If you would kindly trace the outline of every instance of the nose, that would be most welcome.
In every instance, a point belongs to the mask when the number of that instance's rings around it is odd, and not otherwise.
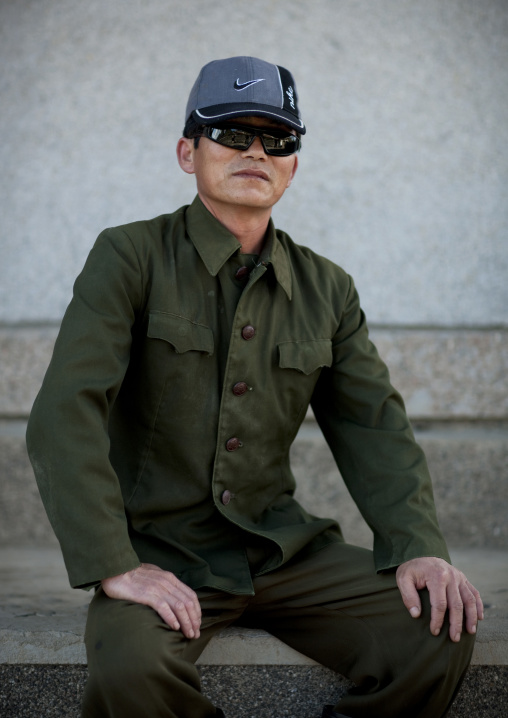
[[[266,159],[266,154],[262,143],[260,137],[256,136],[254,140],[250,146],[245,150],[241,152],[244,157],[250,157],[256,159]]]

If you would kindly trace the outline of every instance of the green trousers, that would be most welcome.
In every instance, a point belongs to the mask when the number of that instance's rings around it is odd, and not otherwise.
[[[237,596],[221,592],[199,591],[203,617],[200,638],[189,640],[169,628],[150,607],[109,598],[100,589],[90,604],[86,633],[89,676],[83,703],[82,718],[211,718],[217,715],[215,708],[200,691],[199,675],[194,663],[215,633],[230,624],[264,628],[293,648],[352,680],[356,687],[338,701],[335,711],[353,718],[439,718],[445,715],[461,683],[472,654],[474,637],[464,633],[459,644],[449,640],[447,623],[437,638],[429,632],[430,610],[427,591],[420,592],[424,609],[419,619],[411,618],[401,599],[393,573],[376,575],[371,552],[345,544],[331,544],[314,553],[304,552],[277,571],[254,579],[255,596]]]

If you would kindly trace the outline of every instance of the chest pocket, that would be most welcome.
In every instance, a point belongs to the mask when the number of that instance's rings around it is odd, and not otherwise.
[[[213,332],[210,328],[204,325],[196,323],[184,317],[163,312],[150,312],[148,325],[147,336],[154,339],[160,339],[172,345],[177,354],[184,353],[188,351],[197,351],[204,352],[211,356],[214,350]]]
[[[324,367],[330,367],[333,359],[332,354],[332,346],[330,340],[303,340],[299,341],[284,342],[278,344],[279,360],[279,367],[285,369],[294,369],[308,376],[318,369]]]

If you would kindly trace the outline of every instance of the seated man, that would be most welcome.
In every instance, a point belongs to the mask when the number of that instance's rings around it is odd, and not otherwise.
[[[356,686],[334,706],[325,706],[323,715],[371,718],[439,718],[448,710],[469,663],[477,624],[483,611],[479,593],[452,565],[438,525],[426,461],[413,436],[401,398],[390,384],[388,372],[370,341],[354,283],[343,270],[274,228],[270,212],[295,177],[303,127],[293,76],[285,69],[248,56],[207,63],[192,89],[186,110],[184,135],[176,145],[180,168],[196,177],[197,198],[174,213],[110,229],[101,233],[75,285],[50,365],[28,424],[28,447],[43,499],[63,551],[72,587],[97,587],[89,611],[86,633],[89,674],[82,714],[85,718],[208,718],[225,715],[201,693],[195,661],[215,633],[231,623],[264,628],[287,644],[354,681]],[[295,486],[288,453],[310,404],[349,489],[374,534],[374,552],[346,544],[335,520],[312,516],[293,499]]]

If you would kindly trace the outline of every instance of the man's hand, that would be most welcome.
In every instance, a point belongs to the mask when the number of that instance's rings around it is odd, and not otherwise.
[[[466,619],[466,631],[471,634],[476,633],[477,621],[484,618],[483,605],[479,592],[467,579],[464,574],[440,558],[426,557],[413,559],[400,565],[396,573],[397,582],[404,604],[414,618],[419,617],[421,612],[421,602],[417,591],[425,588],[429,591],[431,607],[431,616],[430,629],[433,635],[438,635],[442,627],[446,610],[449,611],[450,635],[451,641],[458,642],[462,634],[464,614]]]
[[[176,631],[181,630],[184,636],[188,638],[198,638],[200,634],[201,610],[199,602],[195,592],[182,582],[173,574],[154,565],[144,563],[137,568],[123,574],[101,580],[103,591],[111,598],[125,600],[151,606],[171,628]]]

